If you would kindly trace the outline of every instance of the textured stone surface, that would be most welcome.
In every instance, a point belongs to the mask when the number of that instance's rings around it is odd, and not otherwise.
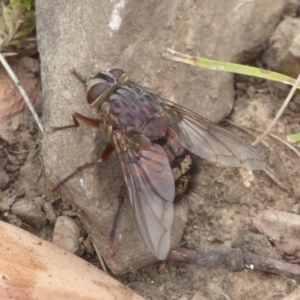
[[[264,234],[281,250],[286,253],[291,254],[299,252],[300,248],[300,243],[298,237],[298,233],[300,229],[300,219],[299,215],[286,212],[282,211],[272,210],[265,210],[256,215],[253,220],[253,224],[259,232]]]
[[[78,226],[76,222],[72,219],[68,217],[64,216],[59,216],[55,224],[54,232],[52,242],[58,246],[72,253],[77,254],[78,254],[80,249],[79,244],[79,240],[80,231]]]
[[[281,73],[291,76],[295,78],[299,75],[300,67],[300,20],[288,17],[282,21],[270,39],[269,46],[263,58],[270,68]]]
[[[42,210],[42,205],[39,200],[39,198],[36,198],[32,200],[21,200],[17,202],[12,206],[11,210],[13,214],[14,214],[24,222],[29,224],[35,227],[40,228],[46,225],[47,221],[46,217],[43,211]]]
[[[9,176],[5,171],[4,169],[0,167],[0,190],[4,190],[8,185],[10,180]]]

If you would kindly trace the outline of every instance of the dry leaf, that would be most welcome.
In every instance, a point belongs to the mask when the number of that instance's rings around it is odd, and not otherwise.
[[[21,229],[9,224],[0,221],[0,234],[1,238],[0,249],[0,275],[1,280],[0,287],[0,298],[8,300],[40,300],[62,299],[83,300],[103,300],[117,299],[132,300],[140,300],[144,299],[133,291],[108,275],[82,259],[68,252]]]

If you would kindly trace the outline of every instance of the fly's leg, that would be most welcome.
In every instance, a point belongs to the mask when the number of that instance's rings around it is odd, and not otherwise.
[[[112,228],[110,232],[110,238],[111,242],[113,241],[116,231],[118,220],[120,216],[121,208],[121,207],[124,202],[124,198],[127,191],[125,182],[123,184],[120,190],[118,198],[119,200],[117,211],[115,215]]]
[[[110,144],[109,143],[99,159],[97,161],[85,164],[81,166],[77,167],[77,169],[72,173],[65,178],[59,182],[53,190],[54,191],[56,191],[60,186],[66,182],[71,178],[82,171],[86,169],[94,166],[103,162],[108,159],[110,155],[114,150],[115,149],[113,145]]]
[[[80,75],[76,70],[75,68],[74,68],[70,70],[70,73],[76,77],[79,81],[83,83],[86,88],[86,84],[87,80]]]
[[[86,117],[80,114],[75,112],[72,117],[73,117],[73,124],[59,127],[52,127],[51,129],[51,133],[62,130],[79,127],[80,125],[81,124],[77,121],[79,120],[91,127],[95,127],[99,128],[102,123],[100,119],[94,119]],[[85,164],[79,167],[72,173],[68,176],[59,182],[52,190],[54,192],[63,184],[75,175],[83,170],[93,166],[97,164],[101,163],[107,159],[114,149],[114,147],[113,146],[109,144],[104,151],[102,155],[99,160],[96,161],[91,163]]]
[[[63,130],[71,128],[75,128],[80,126],[80,122],[79,124],[78,119],[90,127],[94,127],[98,128],[101,126],[102,122],[100,119],[95,119],[86,117],[80,114],[75,112],[72,117],[73,119],[73,124],[65,126],[57,127],[51,127],[51,133],[53,133],[57,131]]]
[[[79,127],[80,125],[78,121],[79,120],[81,121],[90,127],[94,127],[98,128],[102,125],[102,121],[99,119],[95,119],[87,117],[75,112],[72,116],[73,120],[73,124],[65,126],[57,127],[51,127],[51,133],[62,130],[66,129]],[[73,69],[70,71],[72,75],[73,75],[81,82],[86,86],[86,79],[85,79],[74,69]]]
[[[59,182],[52,190],[54,192],[63,184],[66,182],[75,175],[80,172],[88,168],[101,163],[107,159],[110,155],[114,149],[114,148],[115,147],[110,144],[109,143],[101,156],[97,161],[90,163],[85,164],[79,167],[72,173],[68,176]],[[80,125],[81,124],[77,121],[79,120],[91,127],[95,127],[99,128],[102,123],[100,119],[94,119],[86,117],[80,114],[75,112],[72,117],[73,117],[73,124],[59,127],[52,127],[51,129],[51,133],[62,130],[79,127]]]

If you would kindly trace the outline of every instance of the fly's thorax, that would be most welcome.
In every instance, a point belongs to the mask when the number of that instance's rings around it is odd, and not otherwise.
[[[130,134],[135,133],[143,134],[152,140],[164,136],[166,132],[168,124],[168,120],[166,116],[163,115],[163,108],[156,102],[155,98],[152,94],[145,92],[139,87],[128,85],[118,88],[109,98],[109,109],[105,106],[105,110],[108,111],[110,122],[122,129],[125,134]]]

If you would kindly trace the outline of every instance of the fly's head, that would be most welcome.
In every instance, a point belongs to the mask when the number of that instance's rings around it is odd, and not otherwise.
[[[87,81],[87,101],[93,110],[94,110],[98,113],[102,105],[110,96],[116,89],[127,83],[128,79],[127,75],[125,73],[122,69],[113,69],[105,73],[99,73],[95,76]]]

